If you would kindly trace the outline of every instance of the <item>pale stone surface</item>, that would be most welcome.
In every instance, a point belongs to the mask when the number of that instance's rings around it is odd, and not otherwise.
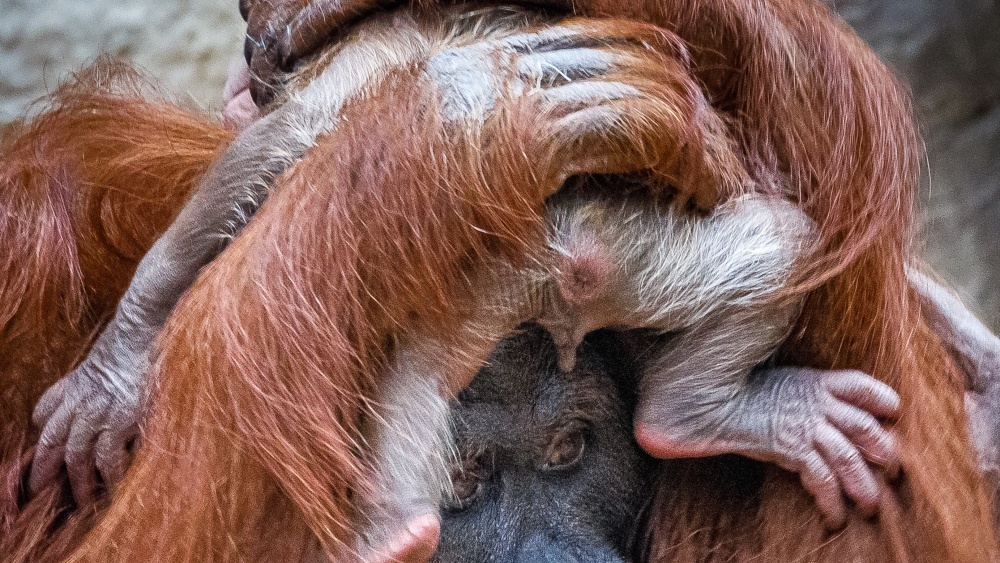
[[[172,91],[189,93],[198,102],[217,111],[220,105],[219,98],[229,61],[241,54],[244,26],[237,10],[237,0],[0,0],[0,123],[23,113],[25,106],[101,53],[114,53],[133,61],[157,77]]]
[[[915,102],[927,140],[931,183],[925,181],[923,195],[930,201],[926,234],[928,257],[955,284],[992,327],[1000,329],[1000,160],[1000,8],[995,0],[828,0],[913,86]],[[241,53],[243,24],[237,13],[237,0],[0,0],[0,123],[21,113],[28,102],[102,52],[119,53],[146,68],[170,90],[189,93],[202,105],[216,112],[228,64]]]

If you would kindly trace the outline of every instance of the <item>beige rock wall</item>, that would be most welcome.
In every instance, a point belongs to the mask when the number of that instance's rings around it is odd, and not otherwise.
[[[218,109],[218,97],[225,79],[228,62],[242,52],[243,23],[237,12],[237,0],[0,0],[0,122],[7,121],[23,112],[27,104],[41,95],[67,75],[102,53],[114,53],[132,60],[161,79],[165,86],[177,91],[190,93],[200,103]]]
[[[926,234],[928,257],[946,275],[994,328],[1000,328],[1000,8],[994,0],[828,0],[913,86],[914,96],[927,140],[929,173],[922,192],[930,204]],[[0,123],[24,111],[26,104],[101,52],[111,52],[130,58],[156,75],[169,88],[188,93],[205,106],[215,111],[229,62],[241,52],[243,27],[234,0],[0,0]]]

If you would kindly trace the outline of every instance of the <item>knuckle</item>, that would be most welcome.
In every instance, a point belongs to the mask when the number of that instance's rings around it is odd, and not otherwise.
[[[63,445],[64,441],[59,439],[52,431],[44,431],[39,439],[37,446],[38,450],[50,450]]]
[[[886,435],[879,444],[879,450],[887,464],[894,464],[899,462],[901,456],[898,444],[894,438],[890,435]]]
[[[840,496],[840,488],[838,482],[832,475],[824,475],[818,482],[818,486],[819,496],[827,501],[827,503],[832,503]]]
[[[891,387],[885,383],[871,377],[867,382],[870,388],[874,394],[878,395],[878,398],[883,402],[897,401],[899,397],[898,393]]]
[[[117,454],[116,450],[112,449],[106,450],[98,450],[95,460],[96,467],[103,476],[108,477],[114,474],[121,463],[121,456]]]
[[[887,433],[879,423],[868,415],[864,417],[856,423],[859,434],[864,438],[873,441],[883,441]]]
[[[46,423],[38,442],[40,447],[53,448],[61,446],[66,443],[65,423],[54,422],[55,416]]]
[[[32,420],[33,424],[37,427],[42,427],[46,425],[47,421],[51,418],[51,414],[46,414],[47,409],[42,410],[42,403],[40,402],[36,407],[32,415]]]
[[[860,452],[853,448],[849,452],[845,453],[842,459],[845,474],[852,478],[862,478],[870,472],[863,456]]]
[[[120,456],[117,444],[103,443],[105,444],[98,444],[95,450],[95,460],[99,466],[105,466],[113,464]]]
[[[37,451],[50,451],[55,449],[63,445],[63,443],[56,439],[49,436],[43,436],[39,441],[37,445]]]
[[[846,462],[852,465],[863,464],[864,462],[864,458],[856,447],[848,441],[841,451],[839,457]]]
[[[41,397],[40,402],[44,402],[52,399],[52,398],[61,394],[66,386],[66,382],[67,378],[63,377],[65,378],[60,379],[45,391]]]
[[[832,370],[830,373],[831,377],[849,382],[853,382],[870,379],[874,379],[868,373],[858,369],[849,368],[849,369]]]
[[[72,443],[67,446],[65,457],[67,464],[76,466],[84,463],[89,456],[89,449],[86,444],[74,444]]]

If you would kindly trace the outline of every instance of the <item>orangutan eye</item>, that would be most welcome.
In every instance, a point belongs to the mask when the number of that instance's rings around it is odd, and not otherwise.
[[[549,446],[542,468],[543,471],[557,471],[566,470],[579,465],[585,449],[586,441],[586,428],[579,426],[575,426],[559,432]]]
[[[485,482],[489,476],[489,472],[482,460],[478,458],[473,460],[466,460],[451,471],[452,493],[445,501],[445,508],[454,511],[460,511],[469,508],[483,491]]]

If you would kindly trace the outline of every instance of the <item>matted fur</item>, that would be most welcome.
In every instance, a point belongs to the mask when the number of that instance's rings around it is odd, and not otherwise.
[[[339,561],[350,556],[337,549],[350,537],[351,486],[362,473],[358,427],[394,334],[415,321],[447,336],[461,305],[468,259],[489,252],[517,259],[529,245],[540,244],[540,201],[558,186],[556,145],[540,108],[506,107],[481,132],[445,128],[424,85],[404,68],[376,95],[348,107],[341,129],[327,137],[284,177],[248,229],[205,271],[172,316],[161,344],[156,407],[146,430],[146,444],[94,530],[82,537],[88,521],[50,529],[60,491],[49,491],[18,508],[19,447],[30,405],[46,385],[65,372],[120,294],[139,255],[170,218],[195,180],[229,138],[218,126],[174,107],[107,92],[99,81],[85,81],[56,99],[60,107],[5,136],[2,152],[5,254],[1,256],[0,316],[0,365],[4,396],[24,393],[19,407],[4,415],[6,475],[0,556],[13,560],[61,559],[65,549],[77,545],[74,560],[170,561],[301,560],[323,547]],[[878,522],[852,521],[843,533],[827,535],[813,505],[790,474],[756,464],[724,460],[666,464],[647,528],[648,556],[655,561],[990,561],[997,556],[989,510],[964,432],[960,380],[937,340],[921,321],[902,266],[912,258],[911,235],[917,147],[905,94],[873,53],[819,4],[786,0],[757,3],[703,0],[662,2],[655,6],[603,1],[587,3],[589,11],[643,19],[669,28],[690,44],[693,73],[728,120],[745,166],[762,190],[777,186],[815,218],[827,246],[803,287],[813,288],[799,327],[783,350],[784,359],[820,367],[851,367],[869,371],[901,392],[904,413],[897,426],[905,455],[899,502],[886,503]],[[99,196],[127,207],[145,199],[155,193],[154,202],[123,215],[65,203]],[[672,142],[639,135],[640,150],[671,154]],[[136,181],[136,164],[159,181]],[[665,64],[651,52],[650,64]],[[186,158],[166,158],[175,149]]]

